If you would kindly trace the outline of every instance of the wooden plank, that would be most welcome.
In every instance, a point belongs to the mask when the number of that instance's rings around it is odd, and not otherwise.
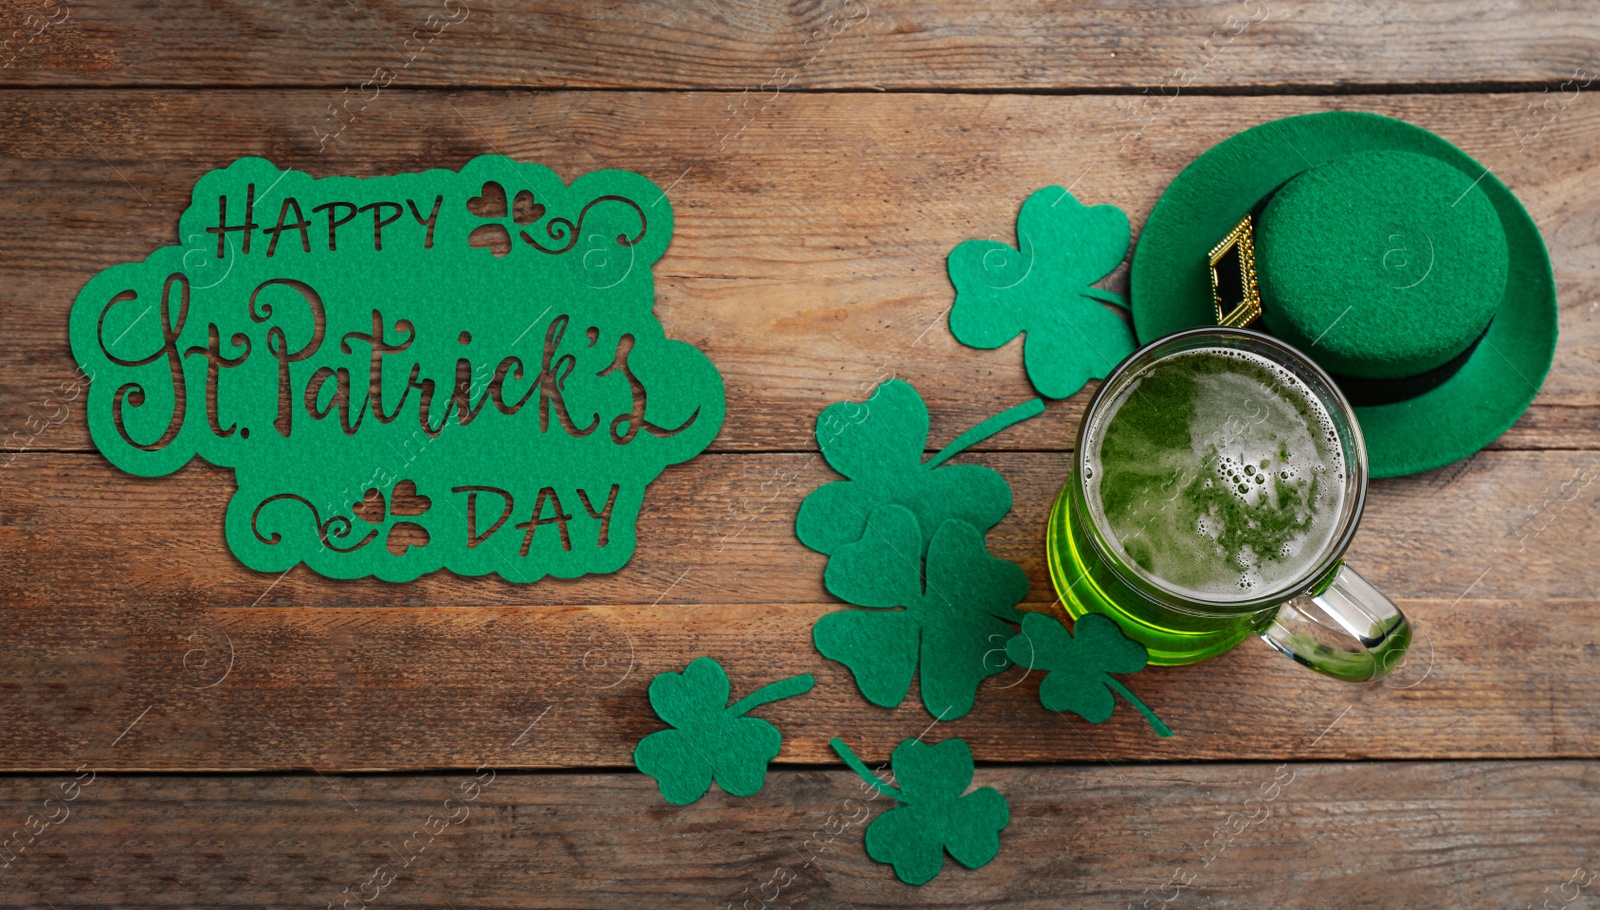
[[[1046,711],[1037,702],[1038,675],[1017,667],[988,681],[967,717],[939,722],[923,708],[915,691],[893,712],[865,703],[846,668],[819,656],[810,645],[811,624],[840,605],[647,605],[577,608],[508,607],[214,611],[146,606],[130,591],[131,606],[18,611],[6,623],[0,701],[15,735],[0,742],[0,768],[25,771],[70,769],[85,761],[105,770],[247,770],[384,771],[472,767],[537,721],[538,737],[494,760],[506,767],[627,767],[637,741],[663,726],[647,705],[649,680],[704,655],[723,662],[738,694],[800,672],[817,677],[813,693],[762,710],[785,734],[780,763],[831,762],[830,737],[843,735],[865,756],[882,759],[905,737],[961,735],[984,761],[1123,760],[1169,762],[1287,759],[1585,757],[1600,751],[1600,734],[1589,720],[1600,707],[1600,602],[1592,600],[1400,600],[1420,628],[1416,658],[1384,685],[1341,684],[1315,676],[1254,641],[1201,667],[1147,669],[1127,682],[1177,733],[1161,740],[1125,705],[1102,726]],[[1322,735],[1337,720],[1342,735]]]
[[[639,545],[629,565],[617,573],[572,580],[548,579],[530,586],[440,572],[401,586],[371,580],[329,581],[298,568],[280,579],[242,567],[222,539],[222,517],[233,487],[230,473],[198,464],[164,479],[122,475],[96,455],[24,455],[0,472],[0,546],[9,556],[0,566],[0,601],[29,609],[115,603],[129,598],[132,586],[148,604],[231,607],[649,604],[671,584],[675,601],[686,603],[821,603],[831,599],[820,586],[824,557],[803,547],[794,536],[793,518],[804,495],[837,476],[816,455],[708,455],[670,469],[649,489],[638,525]],[[1424,475],[1372,483],[1361,528],[1347,558],[1395,597],[1450,600],[1461,595],[1479,573],[1492,568],[1471,593],[1483,598],[1588,599],[1600,588],[1600,454],[1588,452],[1494,452]],[[967,459],[999,470],[1013,488],[1014,511],[987,536],[990,552],[1023,565],[1030,579],[1030,600],[1048,602],[1054,598],[1045,565],[1042,534],[1048,510],[1067,474],[1064,453],[988,453]]]
[[[647,605],[577,608],[509,607],[213,611],[133,605],[17,612],[7,624],[0,699],[12,728],[29,732],[0,741],[0,767],[25,771],[70,769],[85,761],[107,770],[248,770],[383,771],[476,767],[486,750],[510,742],[537,720],[538,737],[494,760],[506,767],[626,767],[638,740],[664,726],[647,705],[649,680],[703,655],[722,661],[738,694],[803,671],[818,679],[813,693],[762,710],[785,734],[780,763],[831,762],[830,737],[843,735],[865,756],[885,758],[896,743],[930,729],[965,738],[983,761],[1123,760],[1169,762],[1285,759],[1583,757],[1600,751],[1600,734],[1588,720],[1600,707],[1600,601],[1400,600],[1420,628],[1417,657],[1386,684],[1350,685],[1319,678],[1253,641],[1200,667],[1147,669],[1128,683],[1178,734],[1161,740],[1126,706],[1098,727],[1044,710],[1037,701],[1038,674],[1016,668],[989,680],[967,717],[937,722],[914,693],[893,712],[865,703],[846,668],[820,657],[810,645],[811,624],[840,605]],[[1323,735],[1337,721],[1344,734]]]
[[[819,89],[1014,90],[1150,89],[1152,94],[1236,86],[1352,88],[1376,84],[1559,83],[1585,63],[1593,70],[1597,23],[1579,7],[1507,2],[1468,4],[1386,0],[1354,9],[1333,1],[1256,0],[1197,4],[1173,2],[1088,6],[1028,0],[973,6],[900,0],[840,0],[799,6],[726,2],[662,5],[630,0],[558,8],[467,0],[420,0],[376,6],[206,2],[116,3],[106,0],[11,0],[0,15],[10,40],[0,73],[8,84],[270,85],[301,84],[357,88],[371,78],[407,85],[719,89],[775,92]]]
[[[706,653],[727,661],[735,679],[755,681],[812,671],[823,684],[801,707],[774,707],[790,734],[786,761],[825,761],[827,737],[845,730],[880,751],[930,720],[914,703],[892,714],[863,703],[843,667],[823,661],[808,645],[811,625],[834,605],[819,585],[823,560],[792,537],[792,514],[802,495],[830,475],[813,455],[708,455],[666,473],[649,497],[634,561],[616,575],[527,586],[438,574],[408,585],[329,581],[299,570],[278,578],[241,569],[220,539],[220,517],[232,484],[221,470],[197,466],[161,480],[123,478],[93,455],[25,455],[0,474],[0,602],[11,608],[0,632],[0,707],[26,735],[0,741],[0,768],[60,768],[88,746],[122,739],[106,767],[390,769],[460,766],[463,745],[490,738],[554,704],[569,721],[528,760],[539,766],[626,765],[632,743],[655,727],[642,694],[649,678]],[[1593,755],[1600,744],[1587,716],[1600,705],[1594,591],[1599,590],[1600,455],[1584,452],[1500,452],[1419,477],[1376,483],[1350,559],[1417,617],[1433,668],[1415,690],[1347,689],[1314,677],[1254,644],[1198,669],[1153,671],[1140,678],[1140,690],[1183,736],[1158,744],[1131,712],[1086,736],[1080,726],[1040,713],[1030,681],[986,696],[957,729],[996,759],[1051,760],[1105,755],[1176,760],[1293,756],[1338,709],[1362,708],[1362,734],[1345,742],[1343,755],[1392,757]],[[1065,471],[1060,453],[993,453],[972,459],[998,468],[1013,485],[1017,506],[990,535],[990,550],[1026,567],[1037,609],[1053,599],[1040,552],[1044,513]]]
[[[362,901],[394,907],[607,908],[643,899],[647,906],[1012,908],[1204,906],[1222,909],[1387,906],[1432,894],[1455,906],[1585,906],[1594,889],[1596,863],[1587,819],[1600,778],[1596,762],[1490,762],[1235,764],[1192,767],[1128,766],[979,767],[972,783],[1001,790],[1011,811],[995,860],[975,871],[947,859],[939,876],[920,889],[904,885],[864,854],[864,829],[888,808],[888,799],[868,800],[858,779],[845,770],[775,771],[757,796],[739,800],[716,791],[689,807],[666,806],[648,778],[632,773],[549,775],[490,774],[357,777],[94,777],[70,803],[49,802],[74,775],[0,780],[0,813],[19,829],[30,815],[56,817],[5,869],[0,898],[9,906],[137,907],[358,906]]]
[[[1373,96],[1361,98],[1179,98],[1137,141],[1121,144],[1115,131],[1122,100],[1105,97],[799,95],[781,98],[724,151],[718,150],[719,102],[701,93],[398,93],[387,95],[323,153],[310,133],[330,95],[324,91],[221,92],[13,91],[0,99],[0,234],[6,246],[0,265],[0,446],[85,451],[90,443],[76,402],[57,420],[59,389],[73,378],[65,328],[69,303],[94,272],[169,243],[195,178],[242,155],[262,155],[315,174],[369,174],[458,165],[478,153],[495,151],[550,164],[566,177],[606,166],[638,170],[672,191],[678,234],[658,267],[658,312],[670,332],[705,349],[727,379],[729,410],[717,451],[812,450],[814,416],[830,401],[863,398],[876,383],[895,375],[913,381],[929,400],[939,441],[1033,394],[1021,370],[1020,340],[992,352],[963,348],[949,335],[944,318],[954,296],[944,271],[944,255],[964,238],[1012,237],[1016,206],[1038,186],[1071,184],[1082,199],[1120,205],[1138,228],[1170,178],[1205,148],[1252,123],[1294,113],[1355,106],[1416,121],[1465,147],[1517,190],[1545,231],[1561,292],[1561,336],[1554,368],[1532,412],[1495,445],[1502,448],[1600,448],[1600,259],[1600,158],[1565,152],[1600,142],[1600,107],[1586,94],[1537,134],[1527,118],[1530,95]],[[1059,450],[1071,444],[1073,420],[1031,422],[994,439],[990,447]],[[1079,414],[1085,393],[1057,406]],[[1109,283],[1125,290],[1125,266]]]

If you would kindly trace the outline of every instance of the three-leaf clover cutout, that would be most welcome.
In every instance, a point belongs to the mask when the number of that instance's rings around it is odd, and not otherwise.
[[[925,569],[919,550],[922,536],[917,517],[906,507],[887,503],[874,510],[861,539],[837,548],[824,575],[828,589],[851,603],[872,609],[851,609],[825,615],[816,622],[812,636],[820,653],[849,667],[863,695],[874,704],[893,708],[903,701],[920,663],[920,691],[926,710],[943,721],[962,717],[972,709],[980,681],[1009,667],[1000,647],[1024,615],[1013,606],[1027,594],[1028,581],[1020,566],[987,553],[981,531],[964,521],[947,520],[937,528],[929,545]]]
[[[509,213],[506,191],[498,181],[488,181],[483,184],[479,195],[468,200],[466,204],[469,213],[479,217],[497,221],[477,226],[469,233],[468,242],[471,248],[488,248],[496,258],[507,256],[511,248],[511,229],[518,229],[537,223],[546,213],[546,207],[537,201],[529,189],[520,189],[512,199]]]
[[[1089,613],[1076,620],[1070,633],[1056,618],[1032,612],[1022,620],[1021,633],[1006,643],[1007,656],[1020,666],[1047,671],[1038,689],[1042,706],[1055,712],[1070,711],[1095,724],[1110,718],[1115,706],[1114,691],[1141,712],[1160,737],[1171,737],[1172,731],[1138,698],[1111,674],[1129,674],[1144,669],[1149,659],[1144,646],[1126,636],[1114,621],[1098,613]]]
[[[1017,225],[1018,248],[993,240],[967,240],[948,255],[948,273],[957,293],[949,320],[951,332],[963,343],[976,348],[997,348],[1024,332],[1024,363],[1031,382],[1043,396],[1062,399],[1076,392],[1091,378],[1103,378],[1136,347],[1127,321],[1101,302],[1127,308],[1121,295],[1090,286],[1113,271],[1125,258],[1131,237],[1127,216],[1113,205],[1084,206],[1062,187],[1047,187],[1034,192],[1022,205]]]
[[[996,470],[980,465],[942,465],[948,458],[1007,426],[1044,411],[1039,398],[1010,409],[968,431],[927,461],[923,460],[930,424],[927,407],[915,388],[902,380],[891,380],[878,386],[866,403],[842,402],[828,406],[817,419],[816,438],[829,465],[849,479],[824,485],[805,497],[796,519],[796,535],[808,547],[828,555],[861,538],[868,519],[878,506],[891,503],[911,510],[924,536],[915,549],[919,558],[939,528],[948,520],[959,520],[985,533],[1008,513],[1012,500],[1009,486]]]
[[[431,498],[418,494],[415,480],[400,480],[393,488],[387,503],[381,490],[374,488],[365,491],[363,499],[355,503],[352,511],[356,517],[368,523],[381,526],[387,519],[415,518],[425,514],[431,507]],[[427,530],[416,522],[395,519],[384,533],[385,546],[392,555],[401,556],[412,546],[426,546],[430,540]]]
[[[940,873],[946,852],[969,869],[977,869],[992,860],[999,850],[999,832],[1009,824],[1009,807],[1003,796],[991,786],[966,793],[974,775],[974,762],[966,742],[955,738],[931,745],[907,738],[894,751],[890,761],[898,788],[887,785],[874,776],[840,738],[829,741],[839,755],[863,780],[901,804],[875,819],[868,827],[865,838],[867,854],[875,861],[892,864],[898,877],[907,884],[922,885]]]
[[[766,685],[730,706],[730,682],[718,661],[704,656],[691,662],[682,673],[664,673],[656,676],[649,687],[649,698],[657,714],[673,727],[647,735],[634,749],[635,766],[657,780],[664,799],[678,806],[694,802],[707,792],[713,780],[727,793],[747,797],[759,791],[764,782],[768,763],[779,754],[783,737],[766,719],[744,716],[755,707],[810,691],[815,681],[808,673]]]

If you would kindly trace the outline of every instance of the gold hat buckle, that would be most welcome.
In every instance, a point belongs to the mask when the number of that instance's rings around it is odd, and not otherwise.
[[[1212,295],[1218,326],[1244,328],[1261,316],[1262,308],[1257,282],[1255,264],[1252,214],[1246,214],[1210,252],[1208,256]],[[1237,261],[1237,285],[1232,281],[1232,261]],[[1230,300],[1225,304],[1223,297],[1225,293],[1230,297],[1238,297],[1237,301]]]

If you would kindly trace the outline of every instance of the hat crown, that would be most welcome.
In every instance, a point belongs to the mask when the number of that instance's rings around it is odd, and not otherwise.
[[[1276,192],[1261,213],[1256,239],[1256,261],[1264,320],[1275,335],[1306,349],[1333,372],[1369,379],[1393,379],[1421,374],[1445,364],[1471,346],[1484,332],[1504,296],[1510,264],[1503,227],[1492,202],[1469,175],[1436,158],[1408,152],[1383,150],[1347,154],[1295,175]]]

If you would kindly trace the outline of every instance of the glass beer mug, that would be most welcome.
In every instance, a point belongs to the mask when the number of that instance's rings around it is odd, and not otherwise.
[[[1138,350],[1113,371],[1090,402],[1079,431],[1072,472],[1053,507],[1047,530],[1048,563],[1055,588],[1071,617],[1101,612],[1147,648],[1151,665],[1182,665],[1219,655],[1255,634],[1294,660],[1328,676],[1349,680],[1374,680],[1397,666],[1412,638],[1408,621],[1389,599],[1342,561],[1361,516],[1367,484],[1367,456],[1358,423],[1346,399],[1323,370],[1288,344],[1251,330],[1207,327],[1170,334]]]

